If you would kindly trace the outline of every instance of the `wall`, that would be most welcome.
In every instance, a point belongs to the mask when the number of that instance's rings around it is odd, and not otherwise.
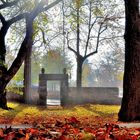
[[[76,88],[69,88],[69,102],[73,103],[74,104],[83,104],[87,103],[100,104],[121,104],[121,98],[118,97],[119,93],[119,89],[116,87],[84,87],[79,91],[77,91]]]
[[[84,87],[79,91],[77,91],[75,87],[70,87],[69,90],[68,97],[69,95],[68,104],[84,104],[88,103],[99,104],[121,104],[121,98],[118,97],[119,91],[120,90],[116,87]],[[33,87],[31,91],[32,96],[31,97],[31,104],[38,104],[39,97],[38,93],[38,89],[37,87]],[[15,94],[9,93],[8,92],[7,97],[9,101],[15,100],[13,101],[18,101],[20,102],[22,97],[23,96]],[[49,95],[49,98],[54,98],[58,99],[59,95],[54,92],[52,92],[52,95]]]

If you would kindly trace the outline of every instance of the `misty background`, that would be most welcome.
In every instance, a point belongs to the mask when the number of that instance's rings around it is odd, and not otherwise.
[[[76,62],[76,57],[74,53],[68,49],[69,45],[75,48],[76,41],[76,36],[75,11],[70,1],[62,1],[64,2],[59,4],[54,7],[46,12],[35,21],[34,26],[35,32],[37,32],[33,45],[32,54],[31,61],[32,59],[32,69],[31,73],[32,77],[32,87],[38,87],[38,78],[41,68],[45,68],[45,73],[58,74],[63,74],[63,68],[66,68],[69,76],[69,87],[76,87],[76,71],[77,67]],[[122,96],[122,86],[124,67],[124,42],[123,38],[124,30],[124,11],[123,2],[120,0],[115,0],[111,3],[102,1],[94,1],[92,5],[94,18],[101,16],[104,17],[108,17],[108,21],[106,22],[107,28],[100,37],[100,41],[97,53],[91,56],[85,60],[82,66],[82,87],[119,87],[119,96]],[[18,24],[12,26],[7,37],[7,65],[9,66],[16,55],[19,45],[23,39],[25,32],[25,25],[21,23],[16,23]],[[80,15],[81,19],[81,23],[80,46],[80,53],[84,56],[84,48],[86,41],[86,35],[88,31],[87,24],[86,24],[89,17],[88,5],[86,3],[81,7],[81,11]],[[24,64],[10,83],[8,87],[23,87],[23,82]],[[91,33],[91,37],[88,50],[89,53],[96,49],[97,37],[96,33],[101,20],[95,25]],[[60,91],[60,82],[56,81],[49,81],[47,84],[48,91]],[[20,31],[22,32],[17,32],[16,27],[18,27],[21,26]],[[99,4],[100,4],[100,8],[97,8]],[[14,33],[14,37],[10,35]]]

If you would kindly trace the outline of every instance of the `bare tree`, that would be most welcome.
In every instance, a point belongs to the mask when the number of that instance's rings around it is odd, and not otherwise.
[[[74,53],[76,57],[77,65],[77,86],[78,88],[82,86],[82,66],[84,61],[91,56],[97,53],[98,53],[98,49],[101,42],[101,41],[105,40],[105,36],[102,36],[105,32],[109,26],[109,21],[114,21],[120,17],[110,16],[107,14],[102,14],[99,8],[98,1],[97,3],[95,2],[89,1],[85,3],[82,3],[82,0],[80,4],[80,2],[76,3],[73,3],[77,6],[73,7],[71,6],[72,11],[71,14],[74,20],[72,22],[70,27],[72,31],[68,31],[67,36],[67,41],[68,49]],[[76,40],[76,45],[72,44],[73,41]],[[83,8],[84,10],[84,11],[82,10]],[[75,26],[74,24],[75,21]],[[73,38],[71,37],[74,36]]]

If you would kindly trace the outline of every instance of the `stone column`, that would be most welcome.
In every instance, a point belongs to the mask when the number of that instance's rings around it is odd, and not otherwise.
[[[46,102],[47,98],[47,87],[45,74],[45,70],[43,67],[41,70],[41,74],[39,74],[39,105],[42,105],[47,106]]]

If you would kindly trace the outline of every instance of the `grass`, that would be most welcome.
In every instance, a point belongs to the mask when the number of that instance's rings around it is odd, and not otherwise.
[[[14,103],[9,102],[8,105],[10,107],[14,109],[9,111],[0,109],[0,123],[34,123],[32,122],[37,121],[41,122],[45,121],[49,118],[62,118],[74,116],[79,118],[82,117],[97,117],[102,118],[107,117],[110,115],[114,115],[115,117],[115,119],[120,108],[120,106],[116,105],[93,105],[91,104],[71,107],[63,108],[59,106],[47,107],[49,108],[44,107],[29,105]]]

